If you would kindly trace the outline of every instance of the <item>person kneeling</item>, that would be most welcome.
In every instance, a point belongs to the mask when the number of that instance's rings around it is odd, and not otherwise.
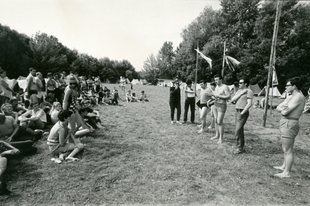
[[[78,158],[74,158],[75,155],[84,149],[84,145],[77,140],[76,140],[75,136],[71,133],[68,127],[72,114],[72,112],[67,110],[62,110],[58,115],[59,120],[52,128],[48,137],[47,142],[48,147],[49,145],[49,150],[55,155],[60,155],[63,153],[71,152],[65,159],[65,160],[74,161],[80,160]]]

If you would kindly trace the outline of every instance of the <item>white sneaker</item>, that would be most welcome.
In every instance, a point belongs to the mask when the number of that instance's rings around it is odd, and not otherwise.
[[[171,121],[171,124],[174,124],[174,121]]]
[[[196,132],[200,134],[205,132],[205,130],[203,129],[201,129]]]
[[[182,124],[182,122],[178,121],[175,122],[178,124]]]

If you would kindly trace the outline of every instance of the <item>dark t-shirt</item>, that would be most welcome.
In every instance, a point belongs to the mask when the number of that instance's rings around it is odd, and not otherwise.
[[[170,102],[180,102],[181,95],[180,94],[180,89],[178,86],[177,90],[175,87],[171,87],[170,90]]]

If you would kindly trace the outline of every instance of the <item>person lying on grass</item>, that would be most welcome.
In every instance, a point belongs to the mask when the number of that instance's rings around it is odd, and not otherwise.
[[[20,151],[16,148],[9,144],[4,141],[0,140],[0,195],[6,195],[10,193],[10,191],[5,187],[7,186],[5,182],[3,180],[3,175],[7,167],[7,160],[6,156],[11,155],[15,155],[19,154]]]
[[[80,159],[76,158],[75,159],[75,155],[84,149],[84,145],[79,141],[75,138],[81,135],[79,132],[76,132],[74,136],[70,131],[68,127],[68,125],[72,117],[73,112],[66,110],[62,110],[58,115],[59,120],[52,128],[49,135],[47,140],[47,144],[49,147],[50,153],[51,151],[53,155],[61,155],[59,154],[70,152],[70,154],[65,158],[63,159],[70,161],[75,161]]]
[[[34,152],[37,150],[33,146],[34,141],[41,138],[43,134],[42,133],[30,134],[21,128],[19,126],[14,120],[13,117],[9,116],[5,116],[4,114],[0,114],[0,140],[4,141],[11,144],[14,147],[20,150],[22,154],[29,154]]]

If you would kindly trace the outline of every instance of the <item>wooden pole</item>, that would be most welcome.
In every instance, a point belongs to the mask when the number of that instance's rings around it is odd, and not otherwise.
[[[226,39],[224,42],[224,47],[223,56],[222,69],[222,77],[224,77],[224,73],[225,61],[225,57],[226,43]]]
[[[282,1],[280,0],[277,1],[276,14],[274,26],[274,30],[273,34],[271,50],[269,66],[267,82],[266,89],[265,103],[263,119],[263,127],[265,127],[267,118],[268,100],[269,96],[269,92],[270,84],[272,76],[273,70],[273,65],[275,61],[275,53],[277,37],[278,30],[280,17],[281,13],[281,9]]]
[[[198,63],[198,57],[199,59],[198,52],[196,52],[196,63],[195,78],[195,83],[194,87],[195,93],[195,103],[196,101],[196,92],[197,78]],[[199,51],[199,41],[197,38],[197,51]]]

